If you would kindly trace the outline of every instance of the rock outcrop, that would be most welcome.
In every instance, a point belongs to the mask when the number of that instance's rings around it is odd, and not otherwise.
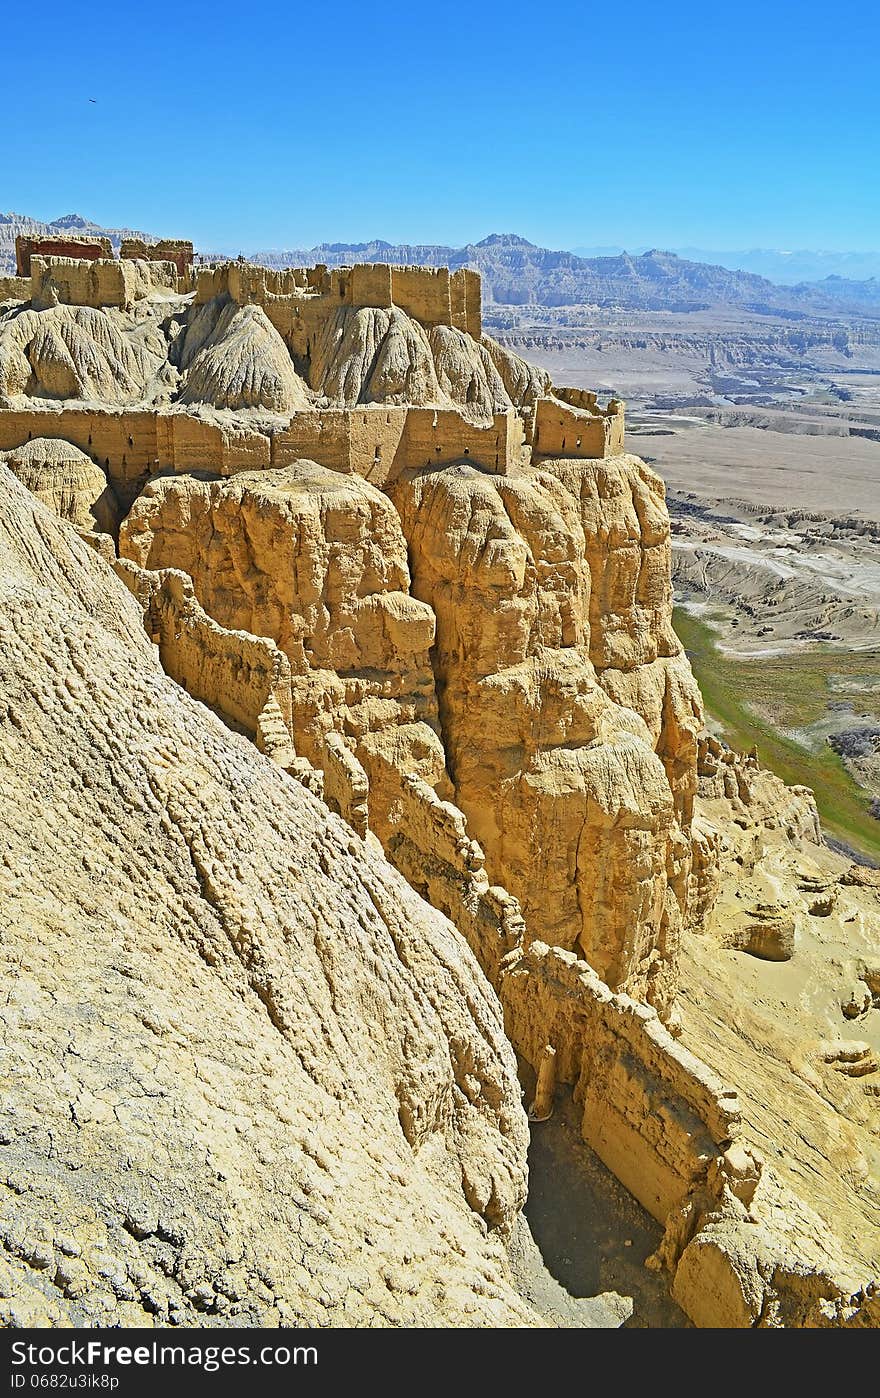
[[[642,536],[632,499],[646,472],[626,459],[604,471],[604,489],[614,503],[624,494],[630,513],[610,582],[602,563],[610,528],[596,499],[573,493],[551,470],[500,478],[464,465],[402,478],[387,495],[362,480],[307,463],[220,480],[165,476],[150,482],[120,530],[121,554],[148,569],[178,568],[191,575],[200,603],[223,626],[271,637],[291,661],[293,738],[299,753],[321,769],[331,731],[345,738],[370,780],[371,826],[387,846],[398,816],[402,776],[418,775],[444,800],[454,794],[487,858],[489,876],[520,899],[529,935],[581,952],[611,984],[670,1012],[674,996],[675,941],[685,902],[699,702],[668,621],[668,583],[659,582],[664,548],[660,511]],[[415,574],[411,596],[407,546]]]
[[[158,375],[167,355],[167,344],[155,321],[145,320],[139,324],[117,311],[79,305],[58,305],[45,309],[17,309],[0,326],[0,399],[15,400],[22,397],[70,400],[86,399],[108,404],[128,404],[147,398],[150,382]]]
[[[86,454],[70,443],[59,439],[34,438],[0,458],[22,483],[60,517],[85,530],[113,534],[118,524],[118,508],[113,491],[100,467]]]
[[[180,349],[179,365],[187,373],[179,401],[190,404],[204,404],[235,410],[254,408],[281,414],[310,406],[311,401],[306,386],[296,373],[282,339],[259,306],[238,306],[227,298],[225,304],[219,299],[199,308],[187,328]]]
[[[437,618],[437,642],[433,655],[447,756],[457,798],[487,856],[490,873],[521,900],[529,934],[584,954],[611,984],[670,1011],[674,995],[675,940],[686,901],[691,808],[696,782],[696,734],[701,725],[700,698],[669,622],[668,538],[659,483],[641,464],[624,457],[602,465],[558,462],[509,477],[495,477],[465,465],[406,475],[390,488],[411,550],[414,594],[431,604]]]
[[[451,794],[440,737],[429,651],[434,639],[434,616],[427,605],[411,596],[406,544],[394,506],[385,494],[359,477],[328,470],[308,461],[273,470],[240,473],[228,480],[164,476],[149,484],[121,528],[120,553],[147,569],[178,568],[189,574],[202,607],[223,626],[272,638],[291,663],[293,736],[299,753],[320,770],[325,764],[327,734],[343,735],[370,776],[372,826],[381,837],[387,830],[388,811],[404,776],[416,773],[444,797]]]
[[[7,1229],[9,1320],[98,1322],[240,1318],[246,1324],[426,1324],[432,1304],[443,1323],[534,1323],[514,1294],[501,1250],[524,1194],[524,1128],[511,1051],[539,1081],[535,1119],[545,1119],[559,1090],[582,1111],[582,1136],[664,1230],[650,1265],[668,1269],[675,1295],[698,1325],[871,1324],[876,1256],[848,1226],[875,1208],[865,1177],[877,1062],[869,1034],[879,982],[871,882],[828,875],[814,800],[704,733],[701,697],[672,624],[669,527],[662,480],[623,447],[624,404],[560,387],[480,333],[480,284],[471,271],[377,266],[267,270],[235,262],[192,271],[170,263],[34,261],[31,304],[0,310],[0,442],[22,479],[90,542],[98,556],[9,479],[0,641],[5,683],[6,904],[24,989],[11,1010],[10,1039],[24,1059],[10,1190],[29,1197],[35,1247]],[[46,809],[45,859],[26,861],[35,789]],[[99,509],[108,478],[120,499],[119,559]],[[806,1035],[790,1034],[792,984],[807,974]],[[821,1173],[832,1161],[862,1194],[861,1215]],[[52,1221],[66,1212],[83,1230],[62,1236]]]
[[[134,600],[103,562],[0,468],[0,703],[3,955],[6,962],[4,1140],[0,1186],[1,1316],[4,1324],[517,1325],[537,1323],[510,1286],[502,1245],[524,1197],[526,1129],[514,1064],[496,1000],[458,934],[335,816],[162,674]]]

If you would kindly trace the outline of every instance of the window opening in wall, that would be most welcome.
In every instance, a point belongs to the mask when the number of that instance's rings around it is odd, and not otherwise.
[[[579,436],[576,440],[576,449],[582,448],[581,447],[581,440],[582,440]]]
[[[563,435],[562,441],[561,448],[564,452],[566,444],[566,439]]]
[[[469,456],[470,452],[470,448],[465,446],[464,450],[464,454],[465,456]]]

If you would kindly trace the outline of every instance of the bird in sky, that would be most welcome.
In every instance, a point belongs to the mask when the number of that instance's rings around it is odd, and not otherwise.
[[[88,101],[93,104],[96,104],[96,99],[92,98],[89,98]]]

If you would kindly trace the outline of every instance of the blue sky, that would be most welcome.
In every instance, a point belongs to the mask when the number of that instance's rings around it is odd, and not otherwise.
[[[174,7],[41,2],[12,41],[16,59],[4,106],[0,206],[47,219],[75,210],[103,223],[195,237],[198,244],[237,251],[367,239],[460,244],[495,231],[515,231],[543,245],[877,248],[880,244],[880,17],[872,0],[718,5],[680,0],[626,5],[481,3],[408,6],[190,3]]]

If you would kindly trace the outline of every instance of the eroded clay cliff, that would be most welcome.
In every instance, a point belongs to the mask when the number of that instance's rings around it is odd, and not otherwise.
[[[0,447],[60,524],[9,482],[5,619],[7,862],[19,973],[9,1041],[35,1062],[19,1110],[52,1122],[48,1148],[37,1124],[14,1136],[23,1163],[8,1185],[47,1214],[84,1220],[72,1237],[34,1222],[34,1248],[9,1231],[11,1320],[242,1317],[243,1323],[430,1323],[534,1323],[511,1290],[499,1247],[523,1198],[523,1129],[510,1045],[541,1082],[542,1105],[570,1092],[587,1143],[665,1230],[651,1264],[668,1270],[674,1294],[698,1325],[874,1324],[873,1251],[849,1244],[850,1223],[874,1209],[850,1210],[835,1186],[804,1202],[810,1169],[842,1165],[863,1188],[876,1066],[868,1046],[831,1036],[837,1020],[860,1023],[874,1008],[876,899],[803,851],[821,837],[810,793],[793,790],[705,733],[700,696],[672,624],[668,518],[661,479],[623,446],[623,404],[562,387],[480,334],[479,283],[470,272],[376,266],[269,271],[233,263],[192,272],[173,263],[34,258],[30,301],[0,315]],[[842,939],[856,922],[866,954],[828,1001],[827,953],[809,954],[809,1019],[822,999],[821,1037],[804,1036],[789,1064],[765,1017],[742,1000],[741,958],[805,966],[806,919],[833,917]],[[783,1155],[772,1147],[773,1120],[785,1118],[785,1074],[797,1077],[798,1110]],[[133,1161],[133,1207],[111,1191],[124,1147]],[[47,813],[46,858],[26,860],[41,802]],[[53,1171],[88,1151],[79,1194]],[[50,1034],[35,1038],[33,1007],[46,1005]],[[88,994],[68,974],[81,955]],[[63,1094],[49,1079],[63,1061]]]
[[[524,1198],[526,1129],[514,1064],[496,1000],[459,935],[326,808],[163,675],[136,604],[107,566],[0,468],[0,611],[3,954],[7,964],[5,1119],[0,1195],[3,1319],[5,1324],[530,1324],[535,1318],[510,1289],[501,1242]]]

